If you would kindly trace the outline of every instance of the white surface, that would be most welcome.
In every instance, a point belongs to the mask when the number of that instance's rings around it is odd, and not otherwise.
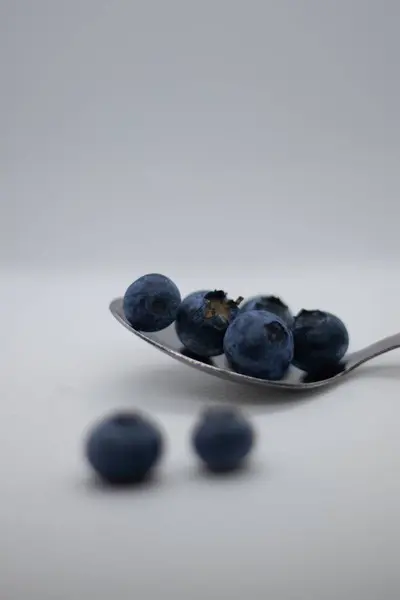
[[[175,279],[184,293],[206,286],[226,288],[235,297],[260,291],[281,293],[296,310],[304,306],[331,309],[348,323],[354,349],[399,330],[400,81],[398,75],[400,3],[390,0],[204,0],[200,3],[187,0],[3,0],[0,4],[1,83],[0,108],[0,598],[6,600],[225,600],[399,600],[400,355],[388,355],[342,386],[297,404],[263,404],[259,393],[214,380],[179,365],[134,338],[107,314],[108,301],[140,274],[161,271]],[[133,493],[106,493],[90,486],[80,447],[87,427],[110,410],[132,406],[147,409],[163,423],[170,441],[159,485]],[[188,433],[199,410],[211,401],[246,401],[260,433],[254,469],[241,479],[224,481],[199,478],[188,448]]]
[[[398,564],[400,480],[399,394],[400,362],[395,352],[375,361],[336,389],[292,403],[278,403],[279,397],[214,379],[176,363],[128,333],[107,312],[108,300],[121,292],[136,273],[83,271],[75,273],[2,271],[1,364],[0,472],[2,477],[0,512],[0,592],[8,600],[74,600],[79,598],[154,599],[250,598],[254,600],[331,599],[396,600],[400,589]],[[333,308],[350,324],[353,349],[398,330],[400,285],[395,272],[346,268],[328,273],[305,271],[302,275],[303,290],[295,273],[269,275],[271,289],[281,291],[297,311],[303,303]],[[94,487],[82,456],[82,439],[88,425],[114,409],[136,407],[150,412],[163,426],[168,437],[168,450],[156,485],[138,490],[111,492]],[[222,480],[200,476],[189,448],[188,435],[199,410],[211,402],[233,401],[246,407],[260,435],[251,469],[241,476]],[[259,277],[225,275],[223,282],[234,294],[260,289]],[[172,274],[185,293],[206,283],[177,272]]]

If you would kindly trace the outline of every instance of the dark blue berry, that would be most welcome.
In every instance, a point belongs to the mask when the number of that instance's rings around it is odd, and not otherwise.
[[[206,291],[202,290],[191,294],[182,301],[177,313],[175,325],[177,334],[182,344],[195,355],[208,357],[217,356],[223,353],[223,340],[228,326],[238,313],[238,305],[243,298],[234,301],[228,298],[226,293],[222,291]]]
[[[321,372],[328,367],[331,369],[335,364],[339,363],[347,351],[349,343],[349,337],[348,332],[343,322],[337,317],[330,313],[318,310],[303,310],[296,316],[293,330],[294,344],[294,353],[293,364],[297,367],[309,373],[317,372]]]
[[[271,380],[279,380],[283,378],[288,369],[293,356],[293,340],[292,333],[283,322],[276,315],[264,311],[254,310],[239,314],[229,327],[224,340],[224,349],[228,362],[235,371],[253,377]]]
[[[94,471],[105,481],[111,484],[133,484],[144,480],[160,458],[162,451],[163,444],[161,432],[155,425],[144,417],[135,413],[121,412],[103,420],[93,427],[88,436],[86,443],[86,456]]]
[[[149,332],[159,331],[167,327],[175,320],[178,308],[181,301],[181,296],[177,287],[168,277],[158,274],[148,274],[141,277],[129,286],[124,296],[123,303],[123,307],[126,318],[132,326],[134,328],[140,331]]]
[[[290,328],[292,328],[294,323],[294,318],[288,306],[278,297],[272,296],[258,295],[249,299],[242,304],[240,308],[240,313],[252,310],[265,310],[277,316]]]
[[[252,449],[254,441],[254,432],[251,425],[238,410],[222,408],[220,409],[211,409],[205,412],[194,429],[192,437],[192,443],[196,453],[207,468],[212,471],[217,472],[231,471],[240,467]]]

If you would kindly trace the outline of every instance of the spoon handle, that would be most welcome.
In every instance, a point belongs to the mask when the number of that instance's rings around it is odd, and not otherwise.
[[[398,333],[384,338],[360,350],[350,354],[346,362],[346,367],[348,371],[378,356],[398,348],[400,348],[400,333]]]

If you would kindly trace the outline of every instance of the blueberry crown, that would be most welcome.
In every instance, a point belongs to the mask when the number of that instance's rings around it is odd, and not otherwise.
[[[288,308],[288,306],[283,302],[281,298],[274,296],[270,295],[272,296],[266,296],[265,299],[271,303],[275,304],[283,308]]]
[[[325,313],[322,311],[317,309],[311,310],[303,309],[299,311],[298,316],[299,317],[305,317],[310,316],[321,317],[325,316]]]
[[[215,290],[205,294],[204,298],[206,302],[208,309],[206,313],[206,318],[209,318],[218,315],[224,318],[229,318],[231,309],[235,308],[242,302],[243,298],[239,297],[236,301],[227,298],[227,294],[222,290]]]
[[[205,300],[217,300],[222,301],[226,299],[227,295],[227,293],[222,290],[215,290],[209,292],[204,296]]]

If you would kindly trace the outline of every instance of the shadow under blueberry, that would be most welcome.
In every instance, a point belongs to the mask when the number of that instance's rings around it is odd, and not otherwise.
[[[127,494],[132,495],[132,493],[141,493],[152,492],[162,486],[161,478],[159,473],[151,473],[146,477],[139,481],[134,483],[108,483],[95,474],[90,475],[81,482],[81,487],[87,492],[91,494],[106,494],[119,495],[123,496]]]
[[[189,349],[182,347],[179,351],[183,356],[187,357],[207,365],[216,366],[216,364],[211,358],[198,355],[195,353],[190,351]]]
[[[203,465],[198,465],[196,470],[193,471],[192,475],[198,479],[200,477],[211,481],[224,480],[222,481],[236,480],[246,480],[258,477],[263,470],[261,465],[251,460],[242,462],[244,463],[234,469],[218,470],[212,470]]]
[[[264,461],[259,460],[255,455],[251,457],[236,469],[224,471],[211,471],[192,454],[193,464],[184,466],[176,470],[173,476],[169,478],[175,487],[181,485],[188,486],[189,484],[198,485],[205,482],[211,484],[221,482],[225,484],[231,482],[237,484],[240,482],[246,483],[250,480],[258,479],[270,471],[269,464]]]
[[[302,376],[301,383],[313,383],[323,381],[335,377],[346,370],[346,362],[342,362],[337,364],[327,364],[323,365],[312,372],[306,373]]]

